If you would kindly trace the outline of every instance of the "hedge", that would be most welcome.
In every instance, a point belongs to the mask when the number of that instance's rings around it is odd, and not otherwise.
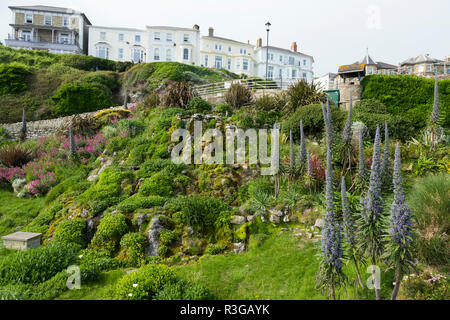
[[[27,84],[26,80],[31,73],[27,67],[23,65],[16,63],[12,63],[10,64],[6,64],[0,65],[0,95],[10,94],[24,92],[27,88]]]

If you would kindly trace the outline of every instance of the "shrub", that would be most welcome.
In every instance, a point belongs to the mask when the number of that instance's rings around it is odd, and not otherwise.
[[[145,249],[147,242],[147,238],[143,234],[136,232],[128,233],[123,236],[120,242],[121,247],[126,248],[126,257],[135,264],[141,259],[143,259]]]
[[[58,225],[56,229],[53,238],[54,243],[72,244],[76,244],[83,248],[86,246],[86,221],[79,218],[74,219],[65,221]]]
[[[295,140],[300,139],[300,120],[303,120],[303,127],[305,135],[309,135],[313,136],[320,135],[324,130],[324,126],[323,115],[321,105],[317,104],[313,104],[309,105],[303,106],[297,108],[294,113],[283,121],[282,126],[283,133],[288,134],[291,128]],[[331,114],[335,131],[340,131],[343,127],[345,123],[347,115],[347,111],[341,110],[338,107],[330,105]]]
[[[79,249],[71,245],[65,244],[53,244],[48,246],[30,250],[22,251],[7,256],[0,260],[0,285],[8,283],[19,283],[34,284],[45,281],[49,279],[62,270],[66,268],[74,262]]]
[[[285,94],[271,95],[263,94],[262,96],[256,99],[254,105],[257,110],[272,111],[280,111],[285,108],[287,101],[286,96]]]
[[[196,113],[199,113],[210,112],[212,108],[212,105],[208,102],[198,97],[194,97],[189,103],[187,107],[187,109],[192,111]]]
[[[110,253],[114,253],[116,250],[120,240],[125,233],[127,232],[128,228],[126,221],[126,217],[122,214],[109,214],[102,218],[95,234],[92,240],[91,245],[92,248],[97,250],[104,249]]]
[[[180,239],[181,233],[180,231],[174,230],[163,229],[160,234],[160,241],[161,245],[169,246],[175,241]]]
[[[23,147],[16,145],[11,144],[1,147],[0,152],[0,163],[7,167],[11,168],[16,167],[21,167],[26,164],[33,159],[31,151],[26,149]]]
[[[216,255],[221,253],[227,248],[226,244],[220,243],[215,244],[211,243],[206,247],[205,252],[205,254]]]
[[[105,271],[119,268],[121,266],[120,261],[116,258],[112,258],[107,255],[103,252],[89,249],[85,249],[80,251],[78,256],[77,263],[80,267],[82,281],[93,281],[97,279],[101,272]]]
[[[238,108],[240,107],[251,103],[253,98],[252,99],[252,94],[248,87],[242,84],[238,83],[232,83],[225,93],[224,98],[225,102],[230,106],[233,108]]]
[[[55,95],[51,97],[51,100],[55,106],[53,111],[55,116],[64,116],[86,112],[94,111],[99,109],[108,107],[113,104],[112,95],[109,89],[101,85],[85,83],[80,82],[78,83],[68,83],[59,88]]]
[[[139,193],[146,197],[151,195],[156,196],[169,197],[174,194],[175,184],[173,178],[175,177],[166,170],[164,170],[159,172],[155,173],[150,177],[146,178],[139,189]]]
[[[402,290],[404,294],[406,299],[417,300],[448,300],[450,292],[449,291],[449,279],[444,275],[438,273],[424,272],[423,274],[417,275],[414,274],[404,277],[402,284],[403,285]]]
[[[118,121],[117,126],[119,130],[125,133],[130,137],[134,137],[138,135],[144,131],[145,127],[143,123],[137,120],[131,119],[123,119]]]
[[[177,280],[179,281],[169,283],[165,285],[163,289],[161,290],[155,295],[154,300],[211,300],[215,299],[215,295],[211,293],[207,287],[202,284],[196,283],[191,282],[183,280]]]
[[[31,73],[27,67],[18,63],[12,63],[10,64],[0,64],[0,95],[13,94],[19,93],[25,91],[27,88],[27,78]]]
[[[168,107],[178,107],[186,109],[190,101],[196,96],[196,92],[194,90],[189,84],[188,82],[184,81],[181,82],[171,81],[165,90],[163,97],[163,103]]]
[[[114,290],[116,298],[122,300],[148,300],[153,298],[155,294],[159,292],[166,284],[175,281],[175,275],[171,268],[165,265],[153,264],[145,266],[134,272],[129,273],[119,280]]]
[[[158,196],[143,196],[139,194],[135,194],[118,204],[117,209],[125,213],[130,213],[135,211],[138,209],[145,209],[162,206],[165,202],[165,198]]]
[[[176,164],[169,159],[156,159],[152,160],[149,160],[142,164],[141,168],[137,172],[137,178],[146,178],[150,177],[155,173],[159,172],[163,170],[166,170],[172,174],[180,174],[183,170],[187,169],[187,165],[183,164]]]
[[[446,173],[435,175],[428,175],[415,183],[409,195],[409,204],[415,217],[419,234],[418,241],[419,258],[423,261],[431,265],[448,265],[450,258],[450,253],[448,239],[450,232],[450,225],[448,217],[448,208],[450,208],[450,195],[448,190],[450,190],[450,176]]]
[[[158,93],[155,91],[151,91],[151,92],[145,95],[143,102],[144,107],[150,108],[154,108],[160,105],[161,100]]]
[[[296,83],[290,86],[286,93],[287,103],[285,109],[286,113],[291,114],[295,112],[299,107],[305,106],[313,104],[317,104],[326,99],[326,95],[320,89],[317,84],[313,83],[309,84],[306,80],[301,80]]]

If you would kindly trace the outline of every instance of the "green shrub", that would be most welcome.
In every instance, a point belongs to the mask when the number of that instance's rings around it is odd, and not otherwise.
[[[114,253],[116,250],[123,235],[127,232],[128,228],[126,221],[126,217],[122,214],[119,213],[115,214],[109,214],[102,218],[95,234],[92,240],[91,245],[92,248],[97,250],[104,249],[110,253]]]
[[[313,104],[311,105],[299,106],[294,113],[283,121],[282,128],[283,133],[289,134],[289,129],[291,129],[295,140],[300,140],[300,120],[303,120],[303,127],[305,135],[318,136],[324,131],[324,125],[322,109],[320,104]],[[334,129],[336,132],[341,130],[345,123],[347,116],[347,111],[341,110],[337,107],[331,105],[330,107]]]
[[[161,101],[159,94],[155,91],[152,90],[151,92],[145,95],[143,102],[144,107],[150,108],[154,108],[160,105]]]
[[[410,275],[406,277],[402,283],[402,291],[401,291],[406,299],[415,300],[449,300],[449,280],[445,275],[437,273],[424,272],[423,274],[417,275]]]
[[[135,137],[142,133],[143,132],[145,128],[144,124],[140,121],[133,119],[122,119],[118,121],[117,126],[118,129],[123,132],[127,132],[127,135],[131,137]]]
[[[87,112],[93,111],[113,105],[113,101],[111,91],[106,87],[99,84],[93,84],[78,82],[80,83],[69,83],[59,88],[55,95],[51,97],[51,100],[55,106],[53,111],[55,116],[64,116]]]
[[[251,234],[249,240],[248,248],[251,249],[255,249],[263,245],[266,240],[267,240],[268,236],[269,235],[263,234]]]
[[[126,248],[126,255],[129,260],[135,263],[141,259],[143,259],[145,249],[147,242],[147,238],[143,234],[136,232],[128,233],[123,236],[120,242],[121,247]]]
[[[115,288],[115,295],[117,299],[124,300],[147,300],[151,299],[168,283],[175,281],[175,275],[171,268],[165,265],[151,264],[143,267],[136,271],[130,273],[119,280]]]
[[[108,88],[112,91],[114,91],[118,89],[118,84],[117,80],[118,74],[114,72],[110,71],[99,71],[95,72],[92,72],[88,73],[84,76],[81,79],[81,81],[92,84],[99,84],[103,85]]]
[[[429,119],[433,103],[434,95],[434,79],[422,77],[406,75],[370,75],[362,78],[361,85],[363,86],[362,99],[374,98],[386,105],[388,114],[402,116],[414,125],[415,129],[420,129],[424,127]],[[439,80],[440,109],[444,120],[443,126],[450,126],[450,79]]]
[[[176,164],[169,159],[156,159],[152,160],[149,160],[142,164],[141,168],[137,172],[137,178],[146,178],[150,177],[155,173],[165,170],[170,173],[175,175],[176,174],[180,174],[183,170],[187,169],[187,165],[183,164]]]
[[[58,243],[60,244],[52,244],[47,246],[25,251],[20,251],[14,254],[4,257],[0,262],[0,285],[11,283],[17,283],[36,284],[47,280],[76,261],[76,258],[79,251],[78,247],[72,245]]]
[[[429,175],[417,181],[409,194],[409,204],[414,215],[418,230],[419,236],[417,240],[418,246],[419,259],[431,265],[448,265],[450,260],[450,252],[448,238],[450,231],[450,221],[448,218],[448,208],[450,208],[450,177],[448,173],[443,173],[436,175]]]
[[[149,196],[145,197],[139,194],[135,194],[118,204],[117,209],[125,213],[130,213],[135,211],[138,209],[146,209],[150,208],[163,206],[165,202],[165,198],[158,196]]]
[[[224,103],[222,104],[220,104],[214,107],[214,111],[218,113],[223,116],[232,116],[233,112],[231,107],[228,104]]]
[[[231,107],[235,109],[251,103],[253,98],[251,92],[248,88],[248,87],[242,84],[238,83],[232,83],[225,93],[224,98],[225,102]]]
[[[139,193],[146,197],[151,195],[156,196],[169,197],[174,194],[175,184],[173,179],[174,177],[173,175],[169,174],[167,170],[165,170],[155,173],[150,177],[146,178],[139,189]]]
[[[216,255],[221,253],[227,248],[226,244],[220,243],[215,244],[211,243],[206,247],[205,252],[205,254]]]
[[[163,289],[161,290],[155,295],[154,300],[212,300],[216,297],[210,291],[207,287],[199,283],[195,283],[183,280],[177,280],[179,281],[169,283],[165,285]]]
[[[27,88],[27,79],[31,73],[29,69],[24,65],[17,63],[13,63],[9,64],[0,64],[0,95],[13,94],[19,93],[25,91]]]
[[[212,108],[212,105],[208,102],[198,97],[194,97],[189,103],[187,107],[187,109],[192,111],[196,113],[199,113],[210,112]]]
[[[182,232],[175,230],[171,230],[165,229],[161,231],[160,236],[160,242],[162,245],[169,246],[175,241],[180,239],[181,233]]]
[[[86,221],[82,219],[78,218],[74,219],[65,221],[58,225],[56,229],[53,237],[53,241],[57,243],[70,244],[76,244],[83,248],[86,246]]]

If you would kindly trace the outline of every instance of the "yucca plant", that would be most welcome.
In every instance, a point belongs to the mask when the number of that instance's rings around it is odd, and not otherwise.
[[[21,167],[26,164],[33,159],[32,152],[28,150],[23,147],[16,145],[4,145],[0,150],[0,163],[7,167],[12,168],[17,167]]]
[[[169,84],[165,90],[163,96],[163,102],[166,107],[174,107],[172,106],[183,108],[181,109],[186,109],[189,103],[197,94],[195,90],[191,87],[187,81],[177,82],[172,80]]]
[[[253,101],[253,97],[252,93],[247,86],[244,85],[239,83],[234,83],[230,85],[230,86],[227,90],[224,95],[224,99],[227,104],[233,108],[238,108],[249,104]]]

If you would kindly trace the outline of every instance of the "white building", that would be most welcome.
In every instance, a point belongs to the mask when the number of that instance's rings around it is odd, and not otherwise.
[[[329,90],[334,89],[336,88],[335,77],[338,75],[335,73],[328,73],[320,77],[314,78],[314,83],[318,85],[318,87],[322,90]]]
[[[5,40],[5,45],[10,47],[17,48],[45,50],[54,53],[60,53],[64,54],[73,53],[88,53],[88,27],[91,23],[84,14],[73,9],[39,5],[33,6],[11,6],[8,8],[12,11],[11,32]]]
[[[136,63],[147,61],[148,47],[148,38],[146,30],[127,28],[121,28],[97,26],[89,26],[89,40],[88,55],[117,61],[132,61]]]
[[[162,26],[147,26],[146,31],[147,31],[149,56],[146,62],[169,61],[174,61],[194,65],[200,65],[200,29],[198,25],[194,25],[194,28],[185,28]]]
[[[313,66],[314,60],[312,56],[302,53],[297,51],[297,46],[296,42],[292,42],[291,50],[270,46],[269,46],[267,51],[267,46],[262,46],[262,39],[258,39],[255,53],[257,64],[256,76],[265,79],[266,77],[266,64],[267,54],[268,52],[267,74],[267,78],[279,82],[288,81],[290,82],[304,79],[310,84],[313,80]]]
[[[208,31],[208,36],[202,36],[200,44],[201,66],[219,69],[224,69],[237,74],[244,74],[248,76],[254,76],[256,72],[255,65],[254,46],[249,43],[240,42],[235,40],[214,36],[214,29],[210,27]]]

